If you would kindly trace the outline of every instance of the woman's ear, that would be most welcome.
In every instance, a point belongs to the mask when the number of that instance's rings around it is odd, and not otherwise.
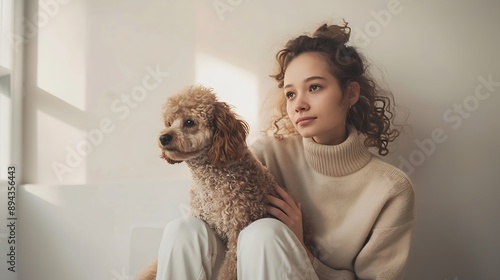
[[[360,96],[360,86],[358,82],[356,82],[352,81],[347,84],[346,91],[347,102],[349,105],[349,107],[352,107],[358,100]]]

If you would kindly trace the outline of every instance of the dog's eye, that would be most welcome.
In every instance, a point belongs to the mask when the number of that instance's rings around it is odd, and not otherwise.
[[[192,120],[186,120],[184,124],[184,127],[191,127],[195,126],[195,122]]]
[[[171,122],[167,122],[166,125],[166,127],[170,127],[171,126]]]

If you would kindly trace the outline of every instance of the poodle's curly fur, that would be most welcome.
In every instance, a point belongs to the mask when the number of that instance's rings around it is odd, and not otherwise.
[[[233,280],[237,279],[236,264],[237,243],[239,232],[252,222],[263,217],[269,217],[265,207],[267,203],[266,194],[275,194],[275,181],[272,175],[249,150],[246,144],[246,139],[248,132],[248,124],[235,115],[228,104],[219,101],[211,89],[197,85],[192,86],[169,98],[165,106],[163,115],[165,126],[158,141],[161,151],[161,157],[171,164],[182,162],[186,162],[192,173],[194,183],[190,190],[190,211],[192,215],[201,219],[207,223],[227,245],[227,250],[225,258],[219,272],[219,279],[228,280]],[[143,274],[140,279],[155,279],[156,273],[156,263],[153,263]]]

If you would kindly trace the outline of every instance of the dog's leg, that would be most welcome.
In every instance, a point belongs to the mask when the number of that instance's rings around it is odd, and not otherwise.
[[[156,260],[148,266],[138,277],[137,279],[140,280],[154,280],[156,279],[157,269],[157,260]]]
[[[220,269],[218,277],[218,280],[237,280],[237,244],[238,236],[233,234],[233,236],[229,237],[227,245],[228,249],[227,249],[225,257]]]

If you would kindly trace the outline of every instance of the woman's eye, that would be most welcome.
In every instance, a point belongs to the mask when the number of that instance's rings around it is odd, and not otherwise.
[[[293,98],[295,95],[295,93],[291,92],[286,92],[285,95],[286,98],[289,99]]]
[[[312,85],[310,85],[309,90],[312,91],[316,91],[321,89],[321,86],[314,84]]]
[[[186,120],[184,124],[185,127],[193,127],[195,124],[196,123],[192,120]]]

